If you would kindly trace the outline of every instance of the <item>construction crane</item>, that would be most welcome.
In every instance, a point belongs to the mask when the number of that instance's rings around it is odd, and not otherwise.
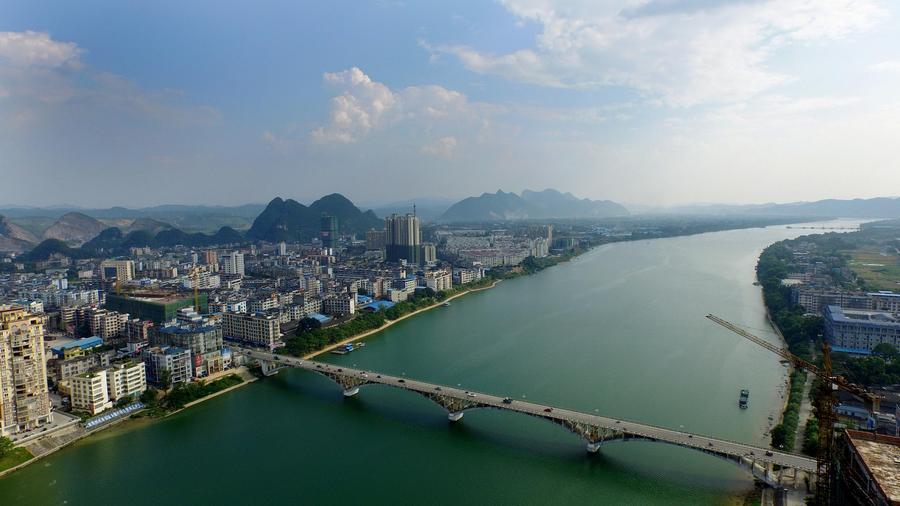
[[[849,382],[844,378],[833,374],[830,353],[830,347],[827,341],[823,341],[823,364],[821,368],[793,354],[786,349],[777,346],[715,315],[708,314],[706,318],[747,339],[769,350],[791,363],[796,367],[812,374],[821,380],[822,387],[818,397],[817,413],[819,421],[819,443],[817,457],[816,499],[819,504],[830,505],[831,479],[831,468],[834,458],[834,430],[836,401],[835,390],[841,389],[861,399],[871,414],[880,409],[880,397],[855,384]]]

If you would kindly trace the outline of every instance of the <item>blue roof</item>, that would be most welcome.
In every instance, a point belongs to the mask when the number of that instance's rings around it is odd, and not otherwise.
[[[65,350],[76,348],[87,349],[102,345],[103,341],[100,337],[96,336],[83,338],[67,343],[63,344],[58,347],[51,350],[55,353],[61,353]]]
[[[361,305],[370,304],[373,300],[372,298],[364,295],[358,294],[356,296],[356,302]]]
[[[332,318],[323,314],[317,313],[311,313],[308,317],[313,318],[323,323],[331,320]]]
[[[365,309],[368,309],[374,311],[378,311],[382,309],[388,309],[394,306],[395,304],[394,302],[383,300],[377,300],[368,305]]]

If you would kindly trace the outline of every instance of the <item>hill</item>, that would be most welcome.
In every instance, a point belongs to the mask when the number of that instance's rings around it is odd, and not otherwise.
[[[595,201],[588,199],[579,199],[570,193],[564,193],[551,189],[538,192],[527,190],[520,195],[499,190],[495,193],[485,193],[480,196],[467,198],[453,205],[440,217],[439,222],[477,222],[484,221],[561,218],[594,218],[629,215],[628,211],[621,205],[611,201]]]
[[[884,197],[867,199],[828,199],[810,202],[799,202],[779,204],[775,203],[741,205],[719,204],[702,204],[686,205],[663,208],[648,207],[641,210],[641,214],[667,213],[721,215],[757,215],[807,218],[900,218],[900,198]]]
[[[371,211],[363,212],[348,199],[340,194],[332,194],[321,198],[307,207],[291,199],[284,200],[279,197],[272,200],[255,220],[247,233],[247,238],[275,242],[285,240],[308,240],[319,234],[322,214],[328,214],[337,217],[340,232],[360,234],[372,228],[381,228],[384,223]]]
[[[94,218],[78,212],[70,212],[63,215],[43,233],[43,239],[57,239],[71,245],[78,246],[93,238],[106,228],[104,224]]]
[[[0,251],[17,252],[26,251],[38,243],[38,239],[35,235],[21,227],[11,222],[4,216],[0,216]]]

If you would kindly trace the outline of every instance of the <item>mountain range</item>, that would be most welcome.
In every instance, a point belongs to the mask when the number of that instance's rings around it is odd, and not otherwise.
[[[716,204],[700,204],[676,206],[666,208],[642,206],[633,206],[633,211],[643,214],[695,214],[718,215],[759,215],[833,218],[837,217],[846,218],[900,218],[900,198],[894,197],[876,197],[878,198],[845,200],[837,199],[828,199],[810,202],[752,204],[744,205]]]
[[[322,216],[326,214],[337,218],[340,233],[362,234],[373,228],[383,228],[383,222],[371,210],[363,212],[348,199],[342,195],[335,193],[318,199],[307,207],[291,199],[284,200],[279,197],[272,200],[254,221],[247,233],[247,238],[272,242],[285,241],[308,240],[319,234]]]
[[[542,191],[524,190],[521,195],[499,191],[495,193],[485,193],[480,196],[467,198],[453,205],[442,214],[437,221],[444,222],[472,222],[502,220],[542,219],[597,218],[624,216],[629,214],[628,210],[620,204],[606,200],[579,199],[570,193],[563,193],[553,189],[547,189]]]

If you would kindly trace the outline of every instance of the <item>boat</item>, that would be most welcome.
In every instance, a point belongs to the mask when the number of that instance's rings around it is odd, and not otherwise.
[[[442,304],[445,307],[449,307],[450,305],[450,303],[448,302],[446,302]]]
[[[750,391],[746,389],[742,389],[740,393],[739,404],[740,408],[745,410],[748,406],[749,392]]]

